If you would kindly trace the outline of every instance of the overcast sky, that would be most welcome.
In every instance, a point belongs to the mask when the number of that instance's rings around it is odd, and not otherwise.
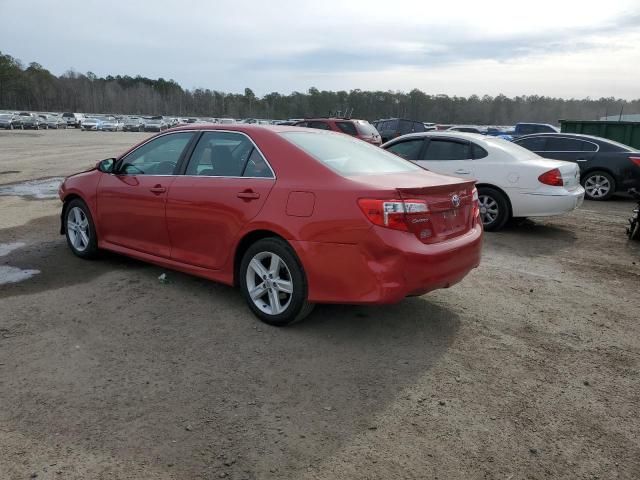
[[[70,69],[83,73],[91,71],[100,76],[122,74],[172,78],[187,88],[200,87],[239,93],[249,86],[256,93],[306,91],[310,86],[328,90],[353,89],[410,90],[416,87],[430,94],[468,95],[535,94],[579,98],[609,96],[640,99],[640,0],[469,1],[271,0],[196,1],[192,0],[84,1],[0,0],[0,50],[26,62],[36,61],[58,75]]]

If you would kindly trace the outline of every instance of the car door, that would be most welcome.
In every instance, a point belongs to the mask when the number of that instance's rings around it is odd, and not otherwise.
[[[239,132],[209,131],[203,132],[189,160],[184,165],[182,175],[177,176],[169,189],[167,205],[167,227],[172,247],[171,258],[179,262],[211,269],[220,269],[233,253],[233,246],[241,229],[259,213],[275,182],[275,174],[257,147],[247,135]]]
[[[166,258],[170,257],[170,245],[165,214],[167,192],[175,177],[175,170],[187,146],[194,136],[194,132],[177,132],[157,137],[142,145],[118,160],[113,173],[102,175],[97,188],[97,213],[100,230],[99,234],[102,240],[138,251]]]
[[[473,168],[473,157],[471,144],[465,140],[450,138],[445,138],[431,137],[423,150],[421,158],[417,163],[427,169],[439,173],[446,174],[467,179],[471,179],[475,178]]]

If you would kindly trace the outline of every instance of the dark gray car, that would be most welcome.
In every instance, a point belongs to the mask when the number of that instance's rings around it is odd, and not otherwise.
[[[640,189],[640,152],[626,145],[607,139],[588,135],[564,133],[543,133],[521,136],[513,142],[546,158],[576,162],[580,166],[581,182],[585,190],[585,197],[592,200],[607,200],[616,192],[625,192],[632,188]]]

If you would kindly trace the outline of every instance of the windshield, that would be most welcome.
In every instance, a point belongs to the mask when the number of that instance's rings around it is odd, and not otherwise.
[[[12,115],[6,114],[0,114],[0,118],[4,119],[8,119],[12,118]]]
[[[342,176],[366,175],[423,171],[423,169],[380,148],[369,144],[361,140],[339,134],[318,131],[320,132],[286,132],[281,135],[295,145]]]

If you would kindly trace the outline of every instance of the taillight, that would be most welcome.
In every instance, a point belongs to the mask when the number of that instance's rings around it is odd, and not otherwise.
[[[559,169],[555,168],[544,173],[537,178],[541,183],[552,186],[563,186],[564,184],[561,173]]]
[[[475,186],[472,191],[472,226],[474,227],[478,224],[482,224],[480,217],[480,213],[479,200],[478,191]]]
[[[635,156],[631,156],[630,158],[629,156],[629,160],[635,164],[636,166],[640,167],[640,157]]]
[[[406,214],[416,214],[425,213],[429,211],[426,201],[409,199],[404,201],[396,199],[389,200],[375,199],[359,199],[358,203],[361,209],[370,221],[376,225],[397,230],[406,231],[410,231],[406,219]]]

